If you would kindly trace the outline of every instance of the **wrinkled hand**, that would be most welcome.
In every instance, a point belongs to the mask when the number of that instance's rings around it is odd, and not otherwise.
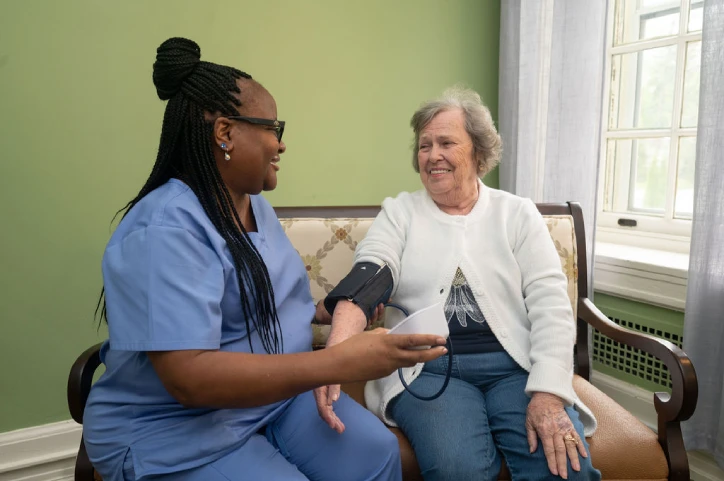
[[[317,388],[313,391],[319,415],[332,429],[341,434],[345,429],[344,423],[337,416],[333,409],[333,403],[339,399],[340,385],[334,385],[332,386],[324,386]],[[330,392],[332,388],[336,388],[334,395]]]
[[[382,315],[384,312],[385,307],[384,304],[379,304],[373,313],[373,315],[368,324],[368,325],[372,325],[376,323]]]
[[[579,453],[584,459],[587,455],[584,445],[565,410],[563,401],[558,397],[552,394],[537,391],[532,397],[527,409],[526,428],[528,441],[531,453],[535,452],[538,446],[538,437],[541,441],[550,472],[567,480],[567,459],[569,457],[573,471],[580,471]],[[565,437],[572,437],[574,440],[566,440]]]
[[[319,414],[322,419],[333,429],[341,434],[345,428],[343,423],[336,415],[333,410],[333,403],[339,399],[341,392],[341,386],[338,384],[316,388],[314,394]],[[384,304],[379,304],[375,310],[369,324],[373,324],[377,321],[384,311]],[[322,321],[319,313],[320,309],[329,317],[329,324],[332,320],[332,316],[329,315],[323,305],[322,300],[317,305],[317,314],[315,317],[319,323],[327,323]],[[327,348],[342,341],[330,338],[327,344]]]
[[[315,322],[319,324],[330,325],[332,322],[332,316],[326,309],[324,305],[324,301],[320,300],[317,304],[314,319]]]

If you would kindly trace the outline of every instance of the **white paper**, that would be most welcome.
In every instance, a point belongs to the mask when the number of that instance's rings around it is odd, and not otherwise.
[[[449,337],[449,330],[442,303],[437,303],[417,311],[409,316],[391,329],[387,334],[429,334],[438,335],[445,338]]]

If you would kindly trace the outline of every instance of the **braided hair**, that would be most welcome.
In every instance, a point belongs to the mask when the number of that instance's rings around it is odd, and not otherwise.
[[[146,195],[173,177],[181,178],[196,195],[204,210],[226,243],[233,259],[240,288],[240,296],[247,332],[251,332],[249,319],[252,319],[267,353],[280,353],[284,350],[280,324],[275,305],[273,288],[266,266],[243,225],[228,190],[219,173],[212,149],[213,121],[206,118],[205,113],[219,113],[223,115],[237,115],[242,103],[239,98],[241,91],[236,81],[240,79],[252,79],[250,75],[237,69],[200,60],[200,47],[193,41],[182,38],[172,38],[159,45],[153,69],[153,79],[159,98],[168,101],[165,110],[157,158],[150,175],[138,194],[115,215],[123,212],[123,217]],[[96,311],[101,308],[101,318],[108,322],[103,288]],[[253,349],[249,335],[249,346]]]

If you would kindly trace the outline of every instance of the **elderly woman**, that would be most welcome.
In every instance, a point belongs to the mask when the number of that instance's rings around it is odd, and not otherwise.
[[[489,112],[475,91],[451,88],[439,99],[423,104],[410,120],[415,136],[413,163],[425,189],[384,200],[381,211],[355,253],[356,266],[343,282],[348,282],[360,270],[389,269],[391,276],[372,280],[383,285],[377,290],[391,292],[394,301],[412,312],[443,301],[453,349],[452,379],[443,395],[431,401],[419,400],[404,389],[397,373],[367,384],[365,396],[368,407],[388,425],[400,427],[413,446],[425,480],[496,480],[503,456],[514,479],[600,479],[600,473],[592,467],[584,435],[595,431],[595,419],[578,399],[572,385],[575,326],[560,261],[543,219],[532,201],[487,187],[479,180],[497,164],[502,146]],[[334,345],[363,328],[374,303],[342,300],[336,302],[329,345]],[[404,378],[417,395],[431,395],[443,384],[448,364],[447,356],[403,370]],[[335,421],[332,407],[337,387],[317,389],[318,410],[332,426]],[[390,312],[385,323],[389,328],[402,319]]]

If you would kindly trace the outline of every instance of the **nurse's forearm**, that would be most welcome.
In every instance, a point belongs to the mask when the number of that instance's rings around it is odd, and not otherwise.
[[[323,385],[344,383],[355,380],[337,359],[337,350],[327,349],[319,351],[280,355],[253,354],[216,351],[191,351],[147,352],[151,361],[169,393],[185,406],[190,407],[241,408],[260,406],[283,400]]]

